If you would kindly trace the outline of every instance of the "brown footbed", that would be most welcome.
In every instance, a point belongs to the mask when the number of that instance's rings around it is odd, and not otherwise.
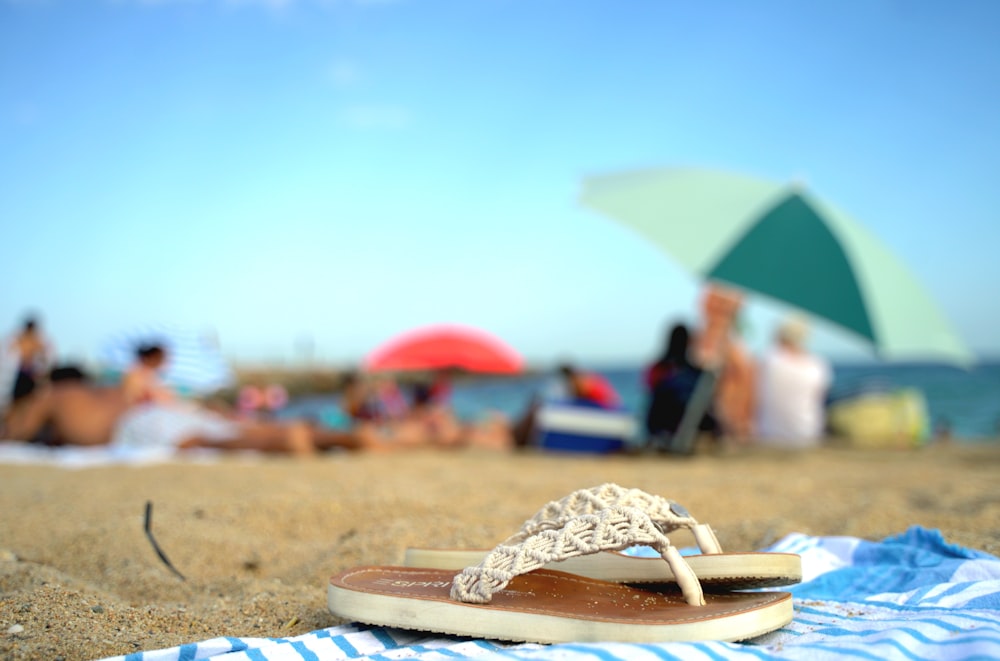
[[[706,606],[689,606],[674,585],[672,590],[662,591],[601,581],[563,572],[540,569],[514,578],[507,587],[495,594],[489,604],[465,604],[470,608],[510,611],[585,620],[637,624],[663,625],[704,621],[768,607],[792,598],[789,593],[779,592],[705,594]],[[455,571],[397,567],[370,567],[355,568],[331,577],[330,584],[339,588],[371,594],[457,604],[448,596]]]

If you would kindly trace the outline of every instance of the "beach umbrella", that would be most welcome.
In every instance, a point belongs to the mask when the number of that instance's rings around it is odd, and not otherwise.
[[[966,366],[973,358],[929,295],[882,242],[851,217],[799,185],[767,181],[732,173],[684,169],[649,169],[589,178],[584,181],[581,201],[585,205],[627,225],[658,246],[694,275],[779,301],[831,322],[870,343],[879,357],[893,360],[926,359]]]
[[[429,370],[454,368],[473,372],[499,374],[512,374],[520,372],[523,367],[523,360],[517,352],[498,338],[480,329],[456,325],[434,325],[407,331],[389,340],[374,350],[364,361],[364,367],[371,371]]]
[[[124,372],[136,362],[136,351],[140,346],[156,344],[163,346],[169,358],[162,374],[163,381],[183,393],[197,396],[204,395],[232,386],[235,382],[234,372],[223,356],[216,337],[213,333],[196,329],[166,324],[147,324],[119,332],[107,338],[99,350],[98,358],[103,368],[118,373]]]

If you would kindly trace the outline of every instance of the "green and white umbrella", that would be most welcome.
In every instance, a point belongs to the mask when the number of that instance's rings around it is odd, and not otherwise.
[[[904,266],[876,237],[847,215],[798,185],[775,183],[731,173],[682,169],[653,169],[593,177],[584,181],[582,203],[627,225],[657,245],[697,276],[761,294],[830,321],[870,342],[880,357],[891,360],[934,360],[967,366],[973,359],[935,303]]]

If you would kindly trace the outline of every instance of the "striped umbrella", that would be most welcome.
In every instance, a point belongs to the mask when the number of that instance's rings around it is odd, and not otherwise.
[[[114,334],[107,339],[99,351],[99,360],[104,368],[116,372],[124,372],[136,362],[136,350],[143,345],[159,344],[167,351],[168,361],[163,374],[164,382],[185,394],[204,395],[234,385],[235,377],[233,371],[222,355],[217,338],[212,332],[166,324],[148,324]]]

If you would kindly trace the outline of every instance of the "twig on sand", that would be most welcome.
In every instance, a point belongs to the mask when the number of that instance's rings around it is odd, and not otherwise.
[[[163,552],[152,534],[151,526],[152,518],[152,502],[148,500],[145,507],[144,526],[144,531],[154,550],[160,559],[168,568],[174,574],[182,580],[186,580],[184,576],[176,569]]]

